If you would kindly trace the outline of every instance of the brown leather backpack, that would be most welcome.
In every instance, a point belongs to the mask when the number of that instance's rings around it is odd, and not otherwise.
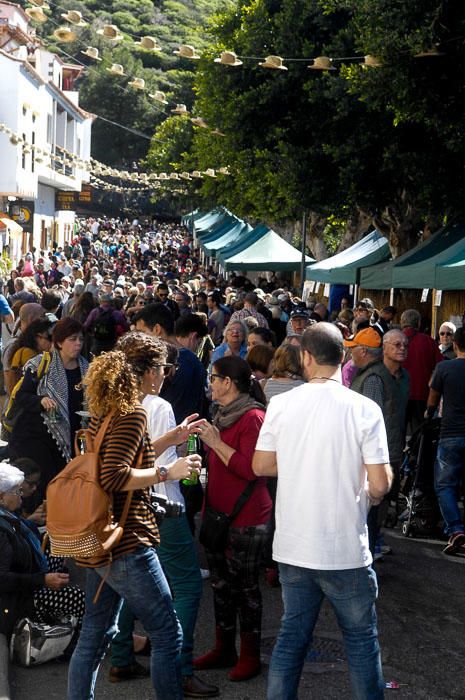
[[[111,412],[104,420],[94,439],[89,430],[80,431],[76,434],[75,445],[76,455],[56,477],[50,481],[47,490],[47,512],[46,525],[52,555],[78,559],[81,565],[95,566],[108,560],[108,555],[121,539],[133,492],[128,493],[119,523],[114,523],[113,502],[112,494],[105,491],[100,484],[100,467],[99,452],[104,436],[115,413]],[[81,454],[77,443],[80,437],[85,437],[85,452]],[[143,458],[141,450],[138,462]]]

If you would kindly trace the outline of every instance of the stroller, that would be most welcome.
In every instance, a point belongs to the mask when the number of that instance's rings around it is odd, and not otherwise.
[[[434,487],[434,467],[439,437],[440,419],[436,418],[426,421],[409,439],[402,468],[402,479],[399,497],[399,504],[401,512],[399,519],[402,523],[402,534],[407,537],[427,537],[437,533],[438,525],[441,515]]]

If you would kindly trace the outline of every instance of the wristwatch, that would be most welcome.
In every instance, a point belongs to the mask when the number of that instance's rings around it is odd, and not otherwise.
[[[168,476],[168,472],[167,468],[163,466],[159,466],[158,468],[157,466],[157,472],[159,480],[159,482],[164,482],[167,480]]]

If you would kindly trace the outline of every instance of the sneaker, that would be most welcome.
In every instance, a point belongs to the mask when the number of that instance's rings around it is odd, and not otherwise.
[[[392,548],[389,545],[383,544],[381,546],[381,551],[382,555],[392,554],[393,552]]]
[[[443,553],[447,555],[454,555],[458,553],[462,553],[465,554],[465,534],[462,532],[455,532],[450,538],[447,545],[443,550]]]
[[[375,562],[378,561],[382,561],[383,559],[382,545],[376,544],[375,547],[374,557],[373,558]]]
[[[212,684],[206,683],[197,676],[192,674],[188,676],[183,676],[182,683],[184,697],[195,698],[202,698],[217,697],[219,694],[219,688]]]
[[[113,683],[131,680],[139,678],[145,678],[150,676],[150,670],[137,662],[136,663],[121,667],[110,667],[109,674],[109,681]]]

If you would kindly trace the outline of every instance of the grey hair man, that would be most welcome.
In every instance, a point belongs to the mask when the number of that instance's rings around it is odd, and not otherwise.
[[[272,398],[258,440],[252,466],[256,476],[277,476],[276,527],[273,545],[273,557],[279,564],[284,610],[281,627],[271,660],[268,681],[268,700],[293,700],[297,695],[301,672],[323,600],[327,598],[334,609],[345,639],[353,696],[365,700],[382,700],[384,693],[376,621],[375,602],[377,591],[376,575],[372,568],[366,523],[368,503],[378,503],[389,490],[392,479],[385,428],[381,409],[372,401],[341,384],[341,363],[343,355],[343,340],[340,331],[332,324],[321,322],[306,330],[302,339],[302,363],[307,382],[300,387]]]

